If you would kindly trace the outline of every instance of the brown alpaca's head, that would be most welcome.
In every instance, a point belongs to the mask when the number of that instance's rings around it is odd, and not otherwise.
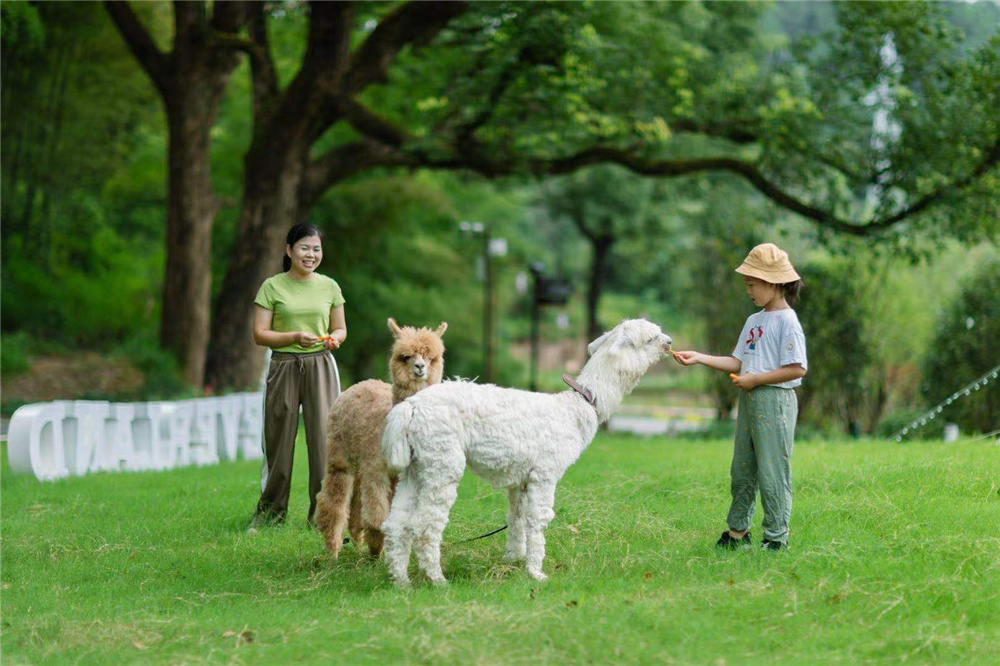
[[[425,327],[419,329],[408,326],[400,327],[391,317],[388,321],[389,327],[395,337],[389,364],[393,383],[394,396],[397,402],[430,385],[440,382],[443,374],[445,349],[442,338],[447,328],[447,323],[442,323],[435,331]]]

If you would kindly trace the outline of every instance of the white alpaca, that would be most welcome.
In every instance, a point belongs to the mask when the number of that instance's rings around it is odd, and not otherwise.
[[[635,386],[646,371],[668,351],[672,340],[657,325],[644,320],[626,320],[588,346],[590,358],[576,380],[585,393],[572,389],[558,394],[542,394],[459,381],[444,382],[426,389],[391,409],[380,447],[390,469],[401,473],[389,516],[383,526],[386,557],[393,580],[401,587],[410,584],[407,571],[411,548],[415,550],[419,566],[436,585],[446,583],[440,564],[440,542],[466,465],[498,489],[506,488],[509,500],[506,561],[525,560],[529,575],[543,581],[544,530],[553,517],[554,489],[568,467],[575,462],[594,437],[599,425]]]

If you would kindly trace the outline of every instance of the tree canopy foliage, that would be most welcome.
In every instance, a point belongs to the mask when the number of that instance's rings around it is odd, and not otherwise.
[[[876,238],[882,247],[915,255],[950,238],[971,244],[1000,237],[1000,137],[995,110],[1000,107],[1000,13],[995,4],[639,2],[331,3],[280,2],[86,3],[3,4],[3,330],[31,330],[91,345],[119,344],[139,331],[176,355],[189,382],[224,387],[253,383],[258,355],[248,333],[253,290],[274,270],[288,225],[306,218],[321,225],[331,237],[330,263],[359,309],[352,314],[353,372],[372,373],[386,314],[458,321],[448,306],[462,301],[466,326],[449,330],[459,368],[475,371],[477,288],[467,277],[473,254],[453,232],[457,220],[492,214],[511,232],[513,262],[547,256],[584,280],[588,238],[616,238],[599,280],[590,270],[591,327],[598,325],[599,295],[629,292],[676,310],[696,311],[677,286],[725,281],[691,262],[693,250],[729,262],[750,239],[791,228],[801,247],[859,250],[845,238]],[[585,225],[565,226],[571,206],[587,211]],[[540,190],[565,201],[546,210]]]

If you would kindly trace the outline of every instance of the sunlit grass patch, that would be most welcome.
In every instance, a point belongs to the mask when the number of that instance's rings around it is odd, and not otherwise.
[[[410,591],[393,589],[384,566],[349,545],[336,563],[328,558],[320,536],[306,527],[305,456],[297,458],[289,524],[249,536],[245,532],[260,485],[256,462],[140,474],[107,474],[43,484],[3,469],[0,615],[4,663],[146,663],[375,661],[523,663],[574,661],[737,663],[760,659],[866,661],[931,660],[991,663],[1000,646],[1000,455],[990,443],[946,445],[938,443],[802,442],[793,456],[795,495],[789,552],[718,552],[712,545],[725,526],[731,446],[729,441],[674,441],[601,435],[564,478],[557,491],[556,516],[547,533],[546,584],[502,561],[505,534],[463,543],[505,524],[506,496],[469,474],[463,482],[441,550],[449,588],[434,588],[418,575]],[[753,540],[761,540],[759,510]]]

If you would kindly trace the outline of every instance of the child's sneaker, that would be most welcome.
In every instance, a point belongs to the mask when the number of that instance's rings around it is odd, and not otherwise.
[[[762,543],[761,550],[772,550],[776,551],[781,550],[787,550],[787,545],[781,542],[764,539]]]
[[[741,547],[748,548],[751,546],[751,539],[750,532],[745,533],[742,538],[738,539],[732,538],[728,530],[724,532],[716,543],[716,547],[734,550]]]

